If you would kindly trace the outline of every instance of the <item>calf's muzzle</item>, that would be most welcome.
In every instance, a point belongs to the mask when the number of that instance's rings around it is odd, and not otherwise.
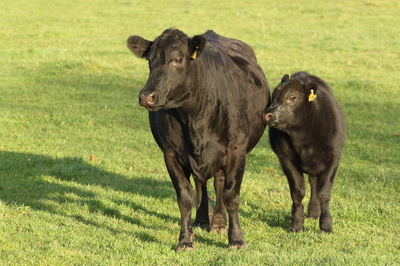
[[[264,122],[268,122],[267,123],[271,121],[272,121],[272,117],[273,117],[272,113],[263,113],[262,117],[263,117]]]

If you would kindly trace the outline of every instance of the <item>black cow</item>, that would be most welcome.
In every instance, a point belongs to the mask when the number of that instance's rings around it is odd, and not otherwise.
[[[140,93],[140,104],[149,110],[150,125],[154,137],[163,152],[166,165],[177,194],[177,198],[181,216],[181,229],[177,250],[194,248],[194,235],[191,223],[191,212],[194,201],[194,193],[189,180],[190,174],[194,178],[200,200],[196,221],[208,221],[208,198],[206,188],[206,181],[214,176],[217,195],[217,205],[213,219],[213,224],[218,224],[223,217],[224,202],[229,218],[229,227],[228,234],[230,248],[242,248],[246,246],[238,216],[240,189],[246,163],[246,154],[252,150],[262,136],[265,126],[260,117],[265,107],[269,102],[269,87],[263,71],[257,63],[255,55],[251,47],[241,41],[220,36],[212,31],[190,38],[177,29],[167,29],[153,41],[146,40],[139,36],[131,36],[128,40],[128,47],[139,57],[149,60],[150,74],[146,84]]]
[[[332,232],[332,220],[329,209],[332,185],[338,168],[346,133],[344,114],[331,89],[324,81],[317,77],[304,72],[300,72],[291,76],[285,75],[273,93],[271,106],[265,110],[263,117],[265,122],[271,126],[269,130],[270,143],[273,150],[278,156],[283,170],[288,180],[293,203],[292,207],[291,230],[296,232],[303,230],[304,216],[302,201],[305,195],[305,187],[303,173],[308,174],[311,187],[311,196],[308,208],[308,217],[313,218],[319,218],[320,229],[326,232]]]

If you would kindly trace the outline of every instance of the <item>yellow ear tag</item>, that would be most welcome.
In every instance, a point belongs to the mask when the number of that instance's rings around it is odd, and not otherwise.
[[[317,95],[313,93],[315,92],[312,90],[311,91],[311,92],[309,96],[308,97],[308,101],[310,102],[315,100],[316,97],[317,99]]]
[[[196,46],[196,48],[192,55],[191,54],[191,59],[196,59],[197,57],[198,46]]]

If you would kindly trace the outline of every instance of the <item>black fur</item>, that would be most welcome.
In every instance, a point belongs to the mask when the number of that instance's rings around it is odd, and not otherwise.
[[[324,81],[317,77],[301,71],[291,76],[285,75],[279,85],[274,90],[270,107],[266,109],[263,116],[265,123],[271,126],[269,130],[270,141],[273,151],[277,154],[284,172],[287,177],[293,202],[292,208],[291,231],[303,231],[304,215],[302,201],[305,195],[305,187],[303,173],[308,174],[311,187],[311,198],[308,207],[308,216],[312,218],[320,218],[320,229],[326,232],[332,232],[332,221],[329,208],[332,186],[339,165],[342,149],[346,135],[346,131],[344,114],[331,89]],[[312,91],[318,96],[312,101],[307,100]]]
[[[208,216],[208,199],[206,187],[206,181],[214,176],[217,196],[217,204],[211,225],[218,228],[226,226],[225,206],[229,215],[229,246],[236,248],[244,248],[245,244],[238,216],[240,189],[246,163],[246,154],[257,144],[263,133],[265,126],[260,119],[264,108],[269,102],[269,87],[263,71],[257,63],[253,50],[244,42],[220,36],[212,31],[208,31],[204,34],[189,38],[182,32],[176,29],[167,29],[152,43],[136,36],[128,38],[128,46],[139,58],[144,56],[149,60],[150,74],[146,84],[140,93],[140,104],[148,109],[151,128],[154,137],[164,154],[165,162],[176,191],[182,220],[181,229],[177,250],[193,248],[194,235],[191,223],[191,212],[195,197],[188,177],[193,176],[198,194],[198,208],[195,223],[210,224]],[[197,58],[191,57],[197,49]]]

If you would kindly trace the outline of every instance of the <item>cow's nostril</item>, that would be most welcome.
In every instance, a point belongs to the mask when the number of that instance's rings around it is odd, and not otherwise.
[[[264,121],[269,122],[272,118],[272,114],[270,113],[266,113],[265,115],[264,113],[263,119],[264,117]]]
[[[140,99],[139,101],[140,105],[145,107],[146,108],[150,108],[154,107],[154,105],[156,101],[156,94],[154,93],[152,93],[148,95],[142,94],[140,94],[139,99]]]
[[[154,105],[156,98],[155,94],[153,93],[151,94],[147,97],[147,101],[149,105]]]

